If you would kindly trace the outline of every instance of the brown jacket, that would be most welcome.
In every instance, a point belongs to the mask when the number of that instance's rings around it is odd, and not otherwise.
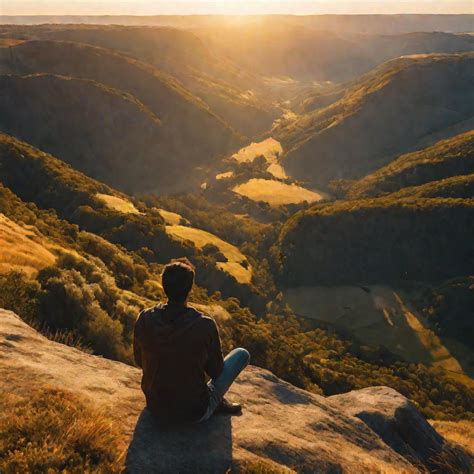
[[[167,304],[145,310],[140,314],[135,325],[134,338],[134,354],[137,365],[143,369],[143,373],[141,386],[146,398],[148,407],[156,417],[168,421],[190,421],[199,419],[206,410],[209,398],[206,382],[206,374],[212,378],[216,378],[222,370],[224,362],[218,330],[214,320],[203,315],[192,307]]]

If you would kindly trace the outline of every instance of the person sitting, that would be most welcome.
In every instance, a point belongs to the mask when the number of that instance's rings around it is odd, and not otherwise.
[[[205,422],[216,412],[232,414],[240,414],[241,405],[228,402],[224,396],[240,372],[248,365],[250,358],[248,351],[242,348],[233,349],[224,359],[218,329],[214,320],[198,311],[187,303],[188,297],[194,284],[195,272],[191,263],[186,259],[178,259],[166,265],[162,273],[162,285],[167,298],[166,304],[160,304],[141,312],[135,324],[134,333],[134,355],[136,363],[143,371],[141,385],[149,409],[156,418],[169,422]],[[208,384],[206,375],[210,378]]]

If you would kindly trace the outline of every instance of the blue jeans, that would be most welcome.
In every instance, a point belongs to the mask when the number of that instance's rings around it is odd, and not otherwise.
[[[209,398],[209,404],[207,410],[198,422],[199,423],[203,422],[209,419],[212,415],[236,378],[248,364],[250,359],[250,354],[246,349],[240,348],[236,348],[227,355],[224,360],[224,366],[222,372],[216,379],[212,379],[208,382]]]

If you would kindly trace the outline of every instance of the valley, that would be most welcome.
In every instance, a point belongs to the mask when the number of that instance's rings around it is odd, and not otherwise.
[[[395,18],[385,30],[363,15],[357,20],[364,33],[354,30],[354,18],[341,17],[340,31],[320,29],[333,19],[279,15],[229,22],[210,17],[155,19],[147,27],[131,17],[121,24],[82,23],[0,24],[0,309],[10,310],[44,336],[87,352],[133,366],[133,326],[140,311],[165,299],[160,276],[165,263],[185,256],[197,270],[190,303],[216,319],[225,352],[236,346],[248,347],[255,365],[314,395],[334,396],[373,386],[388,386],[414,401],[423,414],[441,425],[474,418],[474,78],[474,36],[466,30],[464,17],[436,32],[427,18],[413,18],[410,24]]]
[[[469,349],[461,344],[455,345],[454,341],[443,342],[430,327],[430,323],[408,304],[410,297],[400,289],[378,286],[335,286],[333,287],[312,287],[290,288],[284,292],[284,299],[298,315],[308,318],[313,318],[322,323],[326,323],[350,334],[362,342],[371,345],[381,344],[392,352],[411,362],[419,362],[436,367],[441,367],[447,371],[459,374],[466,374],[472,377],[474,373],[473,359]],[[452,344],[455,348],[451,353],[449,348]]]

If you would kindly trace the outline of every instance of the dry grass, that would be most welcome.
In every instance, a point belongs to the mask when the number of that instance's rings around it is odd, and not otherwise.
[[[24,40],[23,40],[12,38],[0,38],[0,48],[5,48],[13,46],[15,46],[24,42],[26,41]]]
[[[231,157],[240,162],[249,162],[253,161],[257,157],[263,155],[268,161],[277,155],[282,153],[282,148],[281,143],[272,138],[269,138],[260,142],[254,142],[247,146],[241,149]]]
[[[116,196],[99,193],[95,195],[100,199],[111,209],[127,214],[140,214],[139,210],[134,206],[134,204],[127,200]]]
[[[37,235],[31,230],[17,224],[9,219],[4,215],[0,213],[0,274],[5,274],[14,271],[20,271],[29,276],[33,276],[41,269],[51,265],[56,261],[55,255],[42,243]]]
[[[183,218],[180,214],[165,210],[160,208],[156,208],[167,225],[178,225],[182,222]]]
[[[240,163],[254,161],[259,156],[264,156],[268,164],[267,171],[273,175],[276,179],[286,179],[287,177],[285,170],[278,162],[278,157],[284,152],[280,143],[271,137],[260,142],[254,142],[235,153],[232,157]],[[230,176],[224,176],[228,173],[223,173],[220,175],[216,176],[217,179],[221,179]],[[221,178],[217,177],[222,176]]]
[[[431,420],[430,422],[435,429],[445,438],[451,442],[459,445],[466,449],[474,457],[474,421],[469,421],[465,420],[456,422],[450,421],[439,421]]]
[[[230,171],[226,172],[220,173],[216,175],[216,179],[219,180],[232,178],[234,176],[234,172],[233,171]]]
[[[272,206],[276,206],[300,203],[306,201],[311,203],[323,199],[323,195],[293,184],[287,184],[275,180],[257,179],[254,178],[243,184],[234,187],[233,191],[239,194],[255,201],[262,201],[266,202]]]
[[[23,472],[63,472],[72,473],[95,472],[121,472],[121,457],[119,446],[119,434],[115,431],[112,421],[102,412],[87,404],[81,399],[68,392],[50,389],[34,389],[27,398],[6,395],[2,400],[2,410],[0,414],[0,472],[7,474]]]
[[[218,262],[217,266],[232,275],[239,283],[246,284],[250,283],[252,275],[252,271],[250,265],[246,268],[241,264],[247,259],[238,248],[221,239],[213,234],[200,229],[179,225],[170,225],[165,227],[169,234],[178,239],[191,241],[197,248],[202,248],[207,244],[211,244],[217,247],[229,261],[225,262]]]

